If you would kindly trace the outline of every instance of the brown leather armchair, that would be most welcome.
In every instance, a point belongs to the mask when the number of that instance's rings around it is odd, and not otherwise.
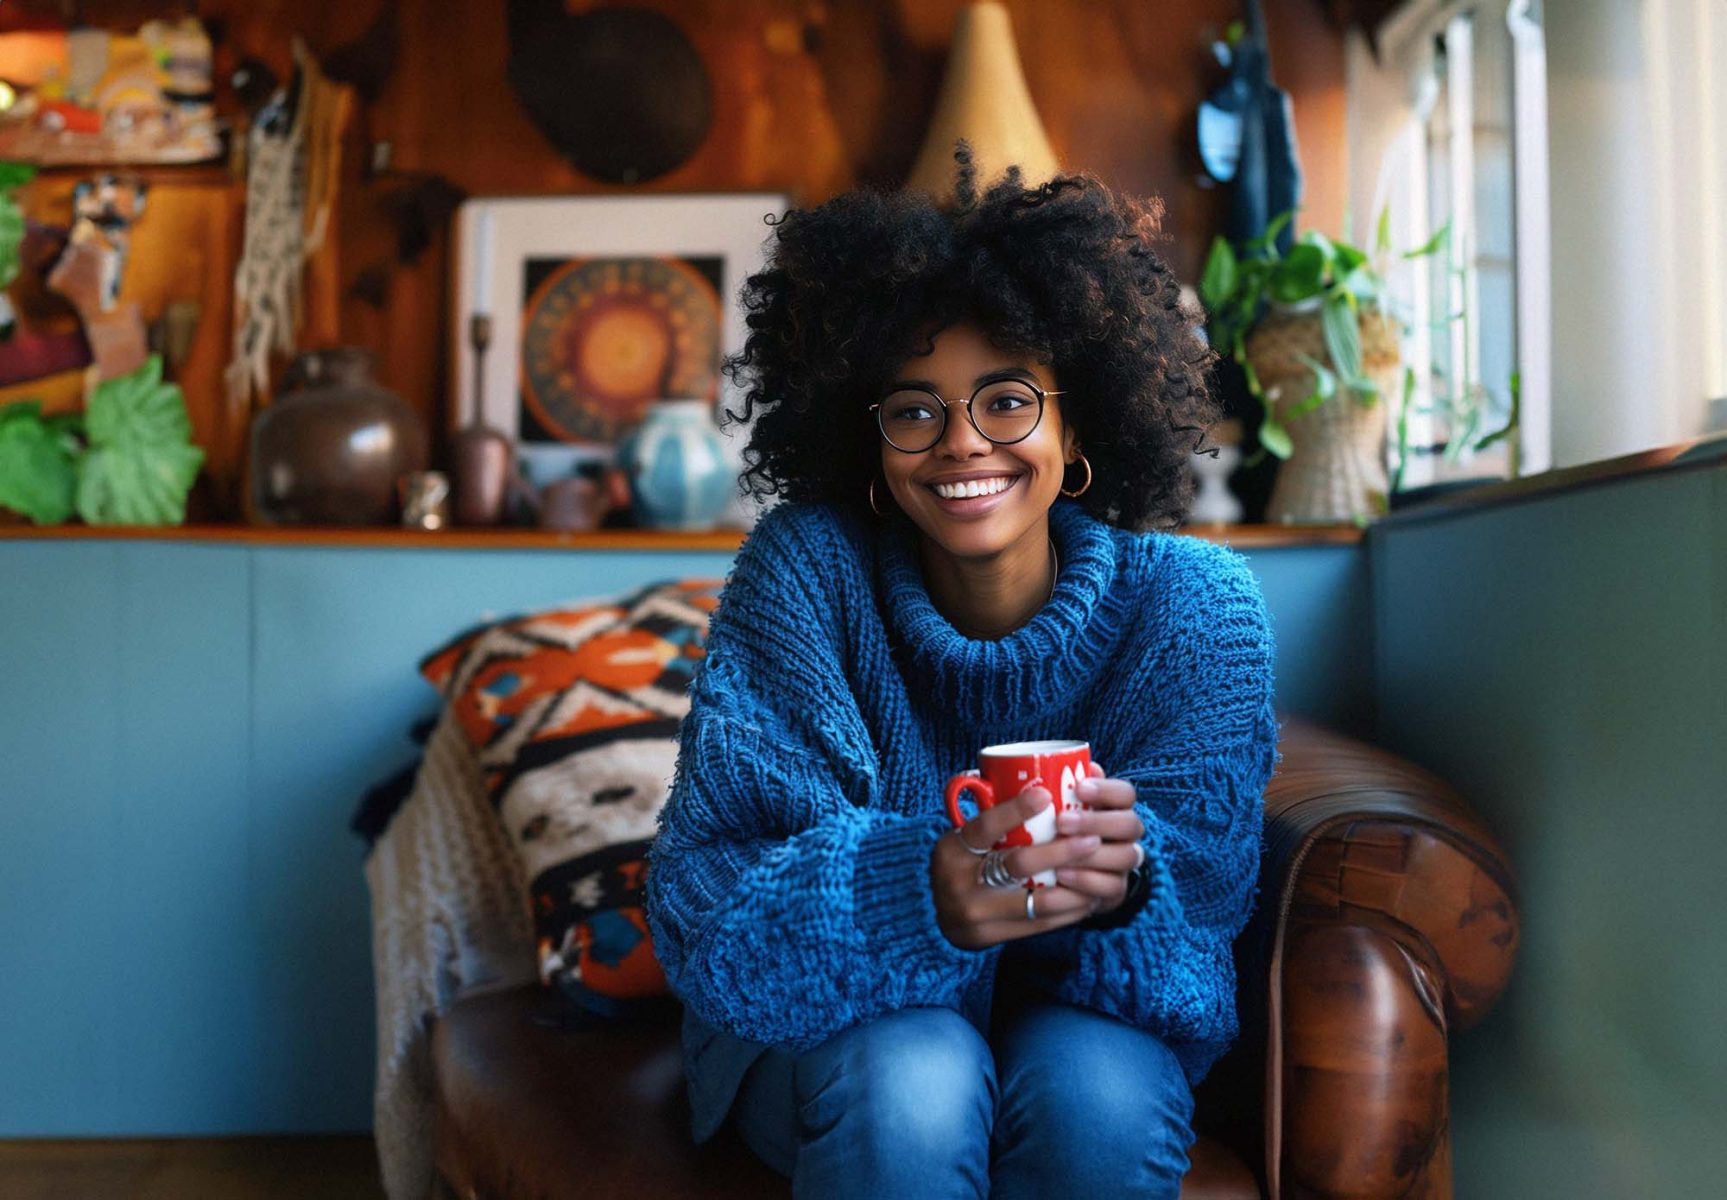
[[[1514,875],[1490,832],[1460,797],[1439,778],[1375,747],[1298,717],[1281,716],[1283,760],[1266,792],[1266,837],[1259,910],[1236,945],[1242,1036],[1197,1089],[1192,1166],[1181,1191],[1184,1198],[1365,1196],[1448,1197],[1452,1191],[1448,1080],[1448,1036],[1479,1021],[1510,976],[1519,935]],[[691,1145],[677,1024],[564,1033],[533,1018],[546,1002],[537,986],[463,999],[438,1021],[431,1037],[437,1082],[436,1161],[442,1185],[462,1198],[759,1197],[789,1194],[789,1183],[756,1160],[729,1124],[705,1146]]]

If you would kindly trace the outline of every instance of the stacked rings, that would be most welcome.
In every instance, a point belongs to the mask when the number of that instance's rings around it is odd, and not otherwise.
[[[981,872],[981,879],[984,885],[992,887],[1012,887],[1020,885],[1021,881],[1010,873],[1005,865],[1006,850],[994,849],[985,854]]]

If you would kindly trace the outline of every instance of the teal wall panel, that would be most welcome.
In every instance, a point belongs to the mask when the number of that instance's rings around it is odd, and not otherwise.
[[[155,1133],[202,1127],[212,1106],[225,1107],[267,1045],[249,1034],[246,967],[260,951],[249,936],[244,905],[244,862],[234,854],[245,834],[248,589],[243,554],[228,548],[120,543],[20,543],[4,547],[0,613],[0,1012],[0,1134],[71,1132]]]
[[[1271,616],[1276,655],[1276,685],[1279,706],[1347,732],[1367,736],[1374,722],[1373,631],[1369,563],[1363,544],[1272,547],[1242,550],[1261,584]]]
[[[1502,836],[1523,886],[1520,960],[1506,994],[1477,1031],[1458,1040],[1453,1094],[1458,1195],[1488,1197],[1664,1197],[1718,1194],[1727,1166],[1727,1028],[1719,1009],[1727,978],[1727,875],[1721,853],[1727,842],[1727,468],[1661,473],[1373,531],[1381,741],[1455,783]]]

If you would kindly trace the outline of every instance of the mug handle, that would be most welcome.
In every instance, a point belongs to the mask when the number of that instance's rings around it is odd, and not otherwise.
[[[994,806],[996,800],[993,787],[976,769],[954,775],[947,783],[945,791],[946,804],[950,818],[955,828],[963,827],[967,822],[959,807],[959,797],[962,792],[969,789],[975,793],[980,812]]]

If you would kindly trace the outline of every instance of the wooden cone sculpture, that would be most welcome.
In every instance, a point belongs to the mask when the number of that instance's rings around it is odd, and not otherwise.
[[[933,194],[944,205],[952,202],[957,171],[954,156],[956,142],[963,138],[971,144],[980,192],[1002,176],[1010,165],[1018,165],[1028,186],[1040,183],[1057,173],[1059,165],[1032,102],[1015,45],[1009,14],[1003,4],[991,1],[970,4],[960,12],[944,80],[926,138],[905,188]]]

